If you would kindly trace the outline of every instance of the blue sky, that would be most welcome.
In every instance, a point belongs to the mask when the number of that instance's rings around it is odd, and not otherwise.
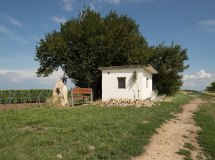
[[[89,6],[105,16],[110,10],[114,10],[120,14],[125,14],[133,18],[139,26],[141,32],[150,45],[156,45],[164,42],[169,45],[172,41],[188,49],[189,60],[187,62],[191,67],[184,72],[184,82],[183,89],[190,89],[203,90],[211,81],[215,80],[215,0],[17,0],[1,0],[0,3],[0,89],[20,89],[43,88],[52,88],[56,80],[63,74],[62,71],[55,72],[51,77],[45,78],[37,78],[35,72],[39,66],[38,62],[34,61],[36,45],[40,38],[44,38],[45,33],[55,30],[59,30],[60,24],[78,15],[81,9],[85,6]]]

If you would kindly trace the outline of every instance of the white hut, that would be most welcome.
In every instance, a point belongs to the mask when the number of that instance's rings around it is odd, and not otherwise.
[[[129,66],[119,66],[103,67],[99,67],[99,70],[103,71],[102,72],[102,101],[106,101],[112,98],[118,99],[120,98],[139,99],[143,99],[143,100],[151,97],[152,95],[152,75],[159,73],[150,65],[131,65]]]

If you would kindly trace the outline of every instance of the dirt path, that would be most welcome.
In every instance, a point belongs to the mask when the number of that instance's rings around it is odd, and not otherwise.
[[[198,105],[203,102],[199,99],[197,98],[193,100],[190,103],[183,106],[183,112],[178,114],[176,114],[176,118],[169,121],[163,124],[160,128],[156,130],[157,132],[158,133],[154,134],[150,140],[150,144],[143,150],[145,150],[144,154],[138,157],[132,158],[132,160],[183,160],[184,158],[185,157],[176,153],[177,152],[181,149],[185,149],[183,147],[185,143],[190,143],[196,148],[192,150],[191,151],[191,158],[194,160],[202,160],[206,159],[196,139],[197,135],[197,132],[201,129],[195,125],[195,121],[193,119],[193,113],[197,111],[198,109]]]

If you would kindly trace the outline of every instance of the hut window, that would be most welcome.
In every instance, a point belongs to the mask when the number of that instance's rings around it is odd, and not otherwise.
[[[125,89],[126,85],[125,84],[126,77],[118,77],[118,88],[121,89]]]

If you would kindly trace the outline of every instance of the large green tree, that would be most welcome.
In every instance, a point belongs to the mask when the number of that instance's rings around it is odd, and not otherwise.
[[[119,15],[114,12],[110,12],[105,16],[103,17],[97,12],[87,8],[82,10],[79,16],[68,21],[64,24],[62,24],[59,31],[53,31],[46,34],[44,39],[41,39],[36,48],[36,56],[35,60],[40,62],[40,66],[37,72],[37,76],[48,76],[61,67],[67,76],[79,87],[89,87],[93,88],[96,97],[101,96],[101,73],[98,69],[98,67],[129,65],[140,64],[151,64],[158,70],[159,74],[154,76],[154,84],[159,93],[173,94],[179,89],[182,84],[182,76],[179,74],[189,66],[184,64],[184,61],[188,59],[186,49],[182,49],[180,45],[165,46],[161,45],[153,47],[149,47],[147,42],[140,32],[138,26],[133,19],[125,15]]]
[[[76,86],[83,87],[92,87],[96,93],[97,98],[101,92],[101,74],[97,67],[105,66],[141,64],[145,64],[151,55],[150,50],[146,41],[139,31],[139,28],[133,19],[125,15],[119,15],[115,12],[111,12],[103,18],[98,12],[85,8],[87,9],[82,10],[79,16],[70,20],[64,24],[61,25],[60,31],[53,31],[46,34],[44,39],[41,39],[36,48],[36,56],[35,60],[39,61],[40,66],[37,72],[37,76],[49,76],[54,71],[61,67],[68,77],[74,82]]]
[[[179,45],[172,43],[172,45],[168,46],[164,45],[164,43],[161,44],[152,48],[153,52],[152,58],[148,61],[157,69],[158,73],[158,74],[153,76],[153,82],[155,89],[157,89],[159,93],[163,94],[167,94],[170,95],[175,93],[179,90],[183,83],[182,80],[182,76],[181,74],[184,70],[188,68],[189,66],[185,64],[185,60],[188,60],[187,51],[187,49],[184,49]]]

